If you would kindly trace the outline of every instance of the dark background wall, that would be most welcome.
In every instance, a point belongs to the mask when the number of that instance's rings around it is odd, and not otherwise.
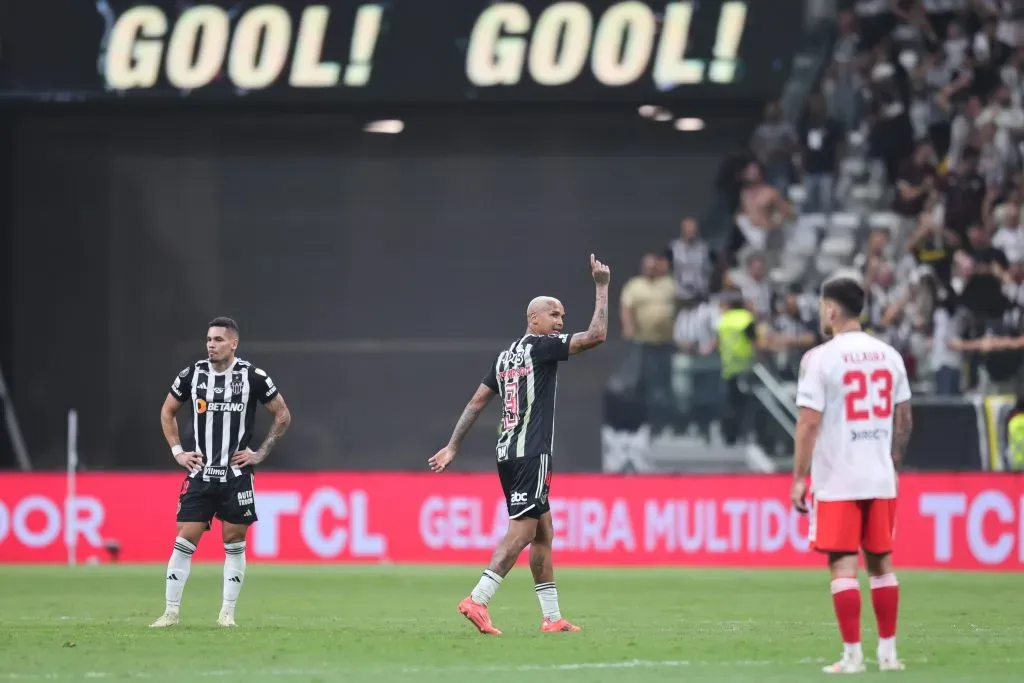
[[[407,128],[400,136],[362,133],[363,114],[227,109],[32,109],[11,114],[12,168],[9,307],[10,377],[29,448],[37,467],[57,467],[64,457],[66,411],[76,407],[83,417],[80,449],[85,467],[165,467],[171,463],[157,423],[159,407],[178,369],[203,355],[206,321],[219,313],[234,316],[243,328],[240,355],[267,369],[292,406],[294,426],[274,456],[274,467],[375,469],[418,468],[444,441],[498,346],[522,332],[526,301],[542,292],[563,298],[573,330],[587,327],[594,300],[586,261],[593,250],[613,268],[612,309],[624,281],[635,273],[641,254],[674,238],[680,217],[708,208],[720,159],[747,138],[758,106],[705,111],[707,130],[695,135],[640,118],[634,109],[423,109],[401,112]],[[622,355],[614,343],[565,364],[561,385],[558,425],[561,470],[599,469],[600,389]],[[466,444],[463,468],[489,470],[497,412],[492,406]]]

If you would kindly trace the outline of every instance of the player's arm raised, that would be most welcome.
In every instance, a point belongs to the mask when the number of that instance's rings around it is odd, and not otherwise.
[[[458,451],[463,440],[479,416],[495,395],[495,391],[485,384],[481,384],[467,404],[458,420],[447,445],[428,460],[430,468],[435,472],[441,472],[452,462]]]
[[[573,334],[570,341],[569,354],[574,355],[595,347],[604,342],[607,338],[608,316],[608,287],[610,280],[610,269],[591,254],[590,258],[592,275],[596,286],[595,303],[595,309],[588,331]]]

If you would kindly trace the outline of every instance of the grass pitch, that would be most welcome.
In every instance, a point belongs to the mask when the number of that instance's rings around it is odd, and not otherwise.
[[[672,681],[783,682],[822,680],[821,665],[836,660],[841,649],[831,609],[828,579],[825,571],[697,570],[556,570],[562,613],[585,629],[582,633],[539,634],[540,610],[526,567],[515,568],[491,604],[492,619],[505,635],[484,637],[457,613],[456,605],[473,587],[482,568],[361,567],[264,565],[250,561],[234,630],[216,627],[222,584],[220,565],[194,565],[182,605],[182,625],[165,631],[146,628],[163,610],[164,566],[90,566],[75,568],[0,566],[0,682],[112,680],[186,683],[190,680],[263,682],[382,681],[519,683],[544,679],[567,683]],[[900,654],[909,667],[906,672],[865,675],[909,682],[1024,680],[1024,582],[1017,574],[901,573]],[[864,646],[869,658],[875,649],[874,619],[864,579]]]

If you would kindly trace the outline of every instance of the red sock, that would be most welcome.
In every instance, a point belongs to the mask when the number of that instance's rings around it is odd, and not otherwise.
[[[861,642],[860,633],[861,601],[859,582],[856,578],[834,578],[831,583],[832,596],[840,633],[844,644],[857,644]]]
[[[880,638],[893,638],[896,634],[899,597],[899,588],[896,575],[891,573],[880,576],[870,578],[872,601],[878,625],[878,634]]]

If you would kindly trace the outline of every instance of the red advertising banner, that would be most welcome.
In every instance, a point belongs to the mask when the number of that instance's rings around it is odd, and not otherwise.
[[[790,508],[788,476],[630,476],[557,474],[551,498],[559,565],[628,566],[670,565],[784,567],[820,566],[822,560],[807,550],[807,519]],[[485,474],[429,474],[281,473],[261,472],[256,479],[256,503],[259,520],[249,534],[248,555],[255,561],[295,562],[485,563],[507,527],[507,516],[497,477]],[[0,562],[66,562],[68,540],[77,539],[78,561],[107,561],[106,542],[117,541],[122,562],[164,562],[169,555],[175,527],[176,498],[183,477],[175,474],[79,474],[75,501],[67,501],[63,474],[0,474]],[[906,475],[901,478],[895,558],[901,567],[1007,570],[1024,570],[1024,476],[1017,474]],[[195,559],[221,562],[223,555],[215,523],[214,535],[201,543]]]

